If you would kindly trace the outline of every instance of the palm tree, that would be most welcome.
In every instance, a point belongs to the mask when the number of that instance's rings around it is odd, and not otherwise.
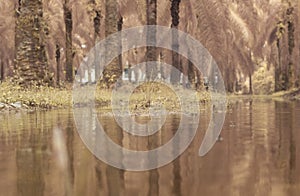
[[[292,2],[292,1],[288,3],[288,6],[286,10],[286,20],[287,36],[288,52],[287,73],[287,77],[285,83],[286,87],[289,89],[296,87],[296,79],[297,81],[296,73],[297,67],[297,62],[299,58],[297,50],[297,45],[298,41],[296,40],[297,38],[296,32],[297,18],[297,6],[298,2]]]
[[[70,0],[64,0],[63,11],[64,9],[64,20],[65,24],[66,48],[66,80],[69,82],[73,82],[74,75],[73,66],[73,56],[74,56],[73,52],[72,37],[73,23],[72,16],[72,12],[70,2]]]
[[[174,51],[178,51],[179,47],[178,39],[178,35],[177,31],[173,31],[172,38],[172,65],[179,70],[181,69],[180,66],[180,62],[178,53]],[[178,29],[179,23],[179,9],[180,1],[182,0],[171,0],[171,7],[170,9],[172,18],[172,22],[171,27],[177,29]],[[175,84],[179,83],[180,79],[180,76],[178,71],[175,71],[175,69],[172,69],[171,74],[171,81],[174,85]]]
[[[0,47],[0,81],[3,81],[10,71],[10,65],[11,65],[14,58],[14,37],[15,25],[11,25],[15,23],[15,17],[14,2],[8,1],[0,1],[0,8],[1,12],[0,21],[0,39],[3,47]]]
[[[22,86],[27,87],[25,86],[35,85],[52,84],[52,76],[49,74],[48,69],[45,46],[45,39],[48,32],[46,23],[43,18],[43,1],[39,0],[33,0],[31,1],[19,1],[17,11],[16,17],[15,51],[16,49],[15,70],[15,80]]]
[[[90,14],[93,21],[94,32],[93,34],[94,44],[96,45],[99,40],[100,36],[100,32],[101,20],[102,17],[100,8],[96,0],[90,0],[89,3],[89,9],[90,7],[89,14]],[[96,49],[95,51],[94,63],[95,65],[95,77],[98,78],[100,73],[99,66],[99,60]]]
[[[297,70],[298,76],[296,79],[296,86],[299,87],[300,85],[300,3],[296,1],[297,8],[295,9],[298,10],[294,13],[296,13],[296,18],[295,16],[296,21],[296,25],[295,34],[297,37],[295,38],[296,44],[295,50],[295,54],[296,60],[295,58],[294,62],[298,62],[296,66],[297,66]]]
[[[299,28],[297,24],[298,20],[297,2],[291,1],[286,2],[288,3],[282,3],[283,10],[281,15],[276,28],[272,34],[271,41],[275,42],[277,50],[276,54],[273,58],[272,61],[275,66],[275,91],[287,90],[299,85],[299,51],[299,39],[297,39],[297,35],[299,38]]]
[[[255,60],[260,59],[266,59],[271,47],[268,43],[269,38],[276,24],[276,18],[282,5],[280,2],[270,1],[259,1],[255,0],[245,1],[214,0],[208,1],[201,0],[199,1],[192,1],[194,12],[198,20],[197,23],[198,30],[197,37],[213,56],[222,71],[224,77],[227,90],[232,91],[232,83],[235,83],[236,78],[236,74],[225,73],[230,70],[234,70],[241,73],[249,78],[249,90],[251,94],[251,78],[253,73],[256,69],[256,65]]]
[[[120,22],[122,18],[119,13],[118,5],[118,1],[116,0],[106,0],[105,3],[105,35],[106,37],[117,32],[120,27]],[[103,72],[103,80],[105,84],[105,85],[108,89],[121,75],[122,71],[121,69],[122,65],[119,65],[120,61],[118,58],[114,58],[112,62],[107,66],[106,67]],[[115,39],[115,40],[111,42],[106,44],[106,52],[105,57],[110,57],[112,54],[112,52],[116,52],[119,48],[121,40],[117,39]]]
[[[156,25],[157,23],[157,1],[155,0],[146,0],[147,20],[147,25]],[[146,54],[146,58],[147,62],[152,61],[156,61],[157,59],[157,51],[155,47],[147,46]],[[153,67],[154,66],[150,67],[147,64],[146,69],[146,77],[149,81],[150,78],[155,79],[155,78],[157,74],[157,68]],[[147,31],[147,43],[152,42],[152,43],[156,43],[156,30],[154,29],[152,29]]]
[[[64,48],[66,43],[65,38],[66,38],[64,18],[63,7],[63,2],[62,2],[58,0],[49,0],[44,2],[44,16],[47,21],[48,21],[47,25],[49,26],[49,35],[47,39],[46,45],[46,49],[49,65],[52,65],[48,68],[51,70],[55,73],[56,81],[57,86],[59,86],[61,81],[65,78],[65,74],[63,74],[63,68],[65,68],[60,65],[63,65],[63,60],[65,60],[65,54],[63,49],[61,48]]]

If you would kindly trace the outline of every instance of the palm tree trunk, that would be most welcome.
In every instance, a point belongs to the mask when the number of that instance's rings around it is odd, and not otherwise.
[[[100,33],[101,17],[101,10],[98,8],[95,0],[91,0],[90,3],[92,4],[94,15],[95,15],[93,19],[94,27],[94,44],[96,45],[100,37]],[[94,60],[95,68],[95,77],[96,79],[99,78],[100,74],[100,67],[99,65],[100,61],[98,52],[96,47]]]
[[[275,70],[275,91],[277,92],[281,90],[282,90],[281,83],[281,54],[280,41],[281,40],[277,39],[277,44],[276,42],[277,48],[277,54],[278,62],[276,63]]]
[[[147,16],[147,25],[156,25],[157,23],[157,0],[146,0]],[[155,47],[147,46],[146,55],[146,62],[155,61],[157,60],[157,51]],[[150,78],[155,79],[155,78],[157,75],[157,68],[148,66],[148,62],[147,64],[146,69],[146,77],[148,81]],[[149,29],[147,32],[147,43],[156,43],[156,29],[152,29],[151,32]]]
[[[188,61],[188,78],[191,85],[191,88],[195,88],[196,80],[195,82],[196,73],[195,75],[196,71],[195,67],[194,67],[192,62],[190,61]]]
[[[286,85],[288,89],[295,87],[295,73],[294,75],[295,67],[295,63],[297,62],[293,62],[293,54],[295,47],[295,23],[294,25],[295,19],[295,10],[293,6],[290,6],[287,10],[287,20],[288,18],[287,24],[287,28],[288,36],[287,34],[288,44],[288,50],[289,60],[288,64],[287,71]]]
[[[180,70],[180,65],[179,56],[177,52],[174,51],[178,51],[179,47],[178,38],[178,33],[177,31],[173,31],[172,36],[172,65],[179,70]],[[177,29],[178,29],[179,23],[179,11],[180,1],[182,0],[171,0],[171,9],[172,23],[171,27]],[[174,84],[179,84],[180,80],[180,72],[175,70],[176,69],[172,69],[171,74],[171,83]]]
[[[1,73],[0,77],[0,81],[4,81],[4,65],[3,60],[0,60],[0,73]]]
[[[123,25],[123,18],[120,14],[119,16],[118,25],[118,31],[122,31]],[[123,66],[122,55],[119,55],[118,59],[120,68],[122,69],[120,70],[123,70]],[[122,38],[120,38],[119,43],[120,44],[119,51],[120,49],[119,53],[122,53]]]
[[[118,32],[119,22],[121,17],[118,12],[118,4],[117,0],[106,0],[105,5],[105,14],[106,12],[105,19],[105,35],[106,37],[117,32]],[[105,68],[103,72],[103,80],[105,84],[105,85],[108,89],[113,83],[115,83],[122,73],[121,65],[119,64],[119,60],[118,58],[114,58],[112,62],[107,66]],[[119,48],[121,39],[117,38],[111,42],[106,44],[106,52],[105,57],[109,58],[112,54],[112,52],[116,52]]]
[[[72,15],[72,11],[70,7],[70,3],[69,0],[65,0],[64,3],[63,7],[64,13],[64,17],[66,32],[66,55],[66,80],[69,82],[73,82],[74,75],[73,70],[73,58],[72,39],[72,34],[73,26]]]
[[[58,87],[60,84],[60,68],[61,70],[60,65],[60,56],[61,56],[60,52],[60,48],[58,44],[56,44],[56,62],[57,66],[56,75],[56,82]]]
[[[14,78],[17,83],[24,87],[35,85],[52,84],[52,76],[49,75],[45,47],[45,36],[47,35],[45,22],[43,19],[43,1],[39,0],[33,0],[29,1],[19,1],[18,13],[16,17],[15,51],[15,64],[14,68],[15,76]]]
[[[277,38],[278,60],[278,66],[275,70],[275,91],[286,90],[291,89],[289,88],[295,87],[296,82],[295,67],[296,62],[292,62],[296,59],[292,57],[294,57],[295,41],[295,9],[292,5],[288,5],[290,6],[285,10],[283,17],[283,21],[278,23],[277,32]]]
[[[297,59],[296,57],[298,75],[296,85],[299,89],[300,85],[300,3],[298,0],[297,5],[297,13],[296,11],[297,17],[296,32],[297,38],[296,36],[297,43],[296,47],[298,47],[298,54],[296,54]]]
[[[249,94],[252,95],[253,93],[252,80],[252,75],[249,71]]]

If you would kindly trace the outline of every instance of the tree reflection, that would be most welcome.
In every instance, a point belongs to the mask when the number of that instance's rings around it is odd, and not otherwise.
[[[45,175],[47,168],[49,156],[45,152],[49,147],[49,143],[47,140],[47,133],[45,128],[40,126],[37,122],[38,115],[36,114],[25,116],[24,123],[29,126],[29,130],[25,130],[24,134],[19,139],[16,152],[17,181],[17,191],[19,195],[29,196],[36,195],[43,195],[45,188]]]

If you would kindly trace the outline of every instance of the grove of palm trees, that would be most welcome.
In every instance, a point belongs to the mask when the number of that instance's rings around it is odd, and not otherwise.
[[[299,4],[297,0],[239,1],[216,0],[212,1],[154,1],[123,1],[71,0],[59,1],[55,0],[43,1],[1,1],[0,5],[2,13],[0,18],[1,44],[1,82],[9,81],[25,87],[33,85],[41,85],[60,86],[73,81],[75,73],[84,58],[97,42],[114,33],[127,28],[144,25],[161,25],[178,29],[189,34],[201,42],[208,50],[216,61],[222,73],[227,91],[231,93],[243,93],[268,94],[279,91],[287,91],[299,87],[300,70],[299,15]],[[113,62],[104,72],[101,80],[108,88],[111,75],[120,75],[123,69],[144,60],[156,60],[167,61],[171,59],[173,66],[189,74],[189,82],[194,86],[201,86],[203,82],[202,74],[196,72],[192,65],[182,57],[150,47],[145,50],[141,49],[129,52]],[[170,73],[173,81],[177,77]],[[151,70],[143,70],[149,75]],[[268,89],[263,89],[266,84]]]

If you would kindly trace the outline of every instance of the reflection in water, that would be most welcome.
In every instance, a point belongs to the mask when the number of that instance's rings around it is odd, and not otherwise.
[[[157,169],[153,169],[152,171],[148,172],[149,174],[149,187],[148,196],[157,195],[159,194],[159,174]],[[158,133],[157,133],[148,138],[148,149],[155,149],[156,147],[161,145],[160,140],[161,135]],[[152,156],[151,158],[150,153],[148,159],[153,161],[148,161],[155,164],[153,165],[158,165],[158,157],[157,153],[155,153],[153,158]],[[156,129],[159,127],[155,127]],[[160,123],[162,123],[161,121]]]
[[[173,182],[172,195],[177,196],[181,195],[181,181],[182,181],[180,173],[181,169],[180,164],[180,159],[177,158],[177,159],[173,161]],[[176,152],[180,147],[180,139],[178,142],[174,144],[173,149],[174,154],[176,154]],[[174,118],[173,119],[172,125],[173,134],[175,134],[177,129],[178,128],[173,125],[176,124],[174,121],[179,120]]]
[[[121,195],[123,190],[124,184],[123,186],[124,180],[124,171],[113,167],[108,165],[107,165],[106,169],[107,185],[108,195],[115,196]],[[122,145],[123,141],[123,132],[119,129],[111,129],[111,131],[113,134],[113,136],[118,144]],[[112,155],[110,156],[114,156],[121,157],[124,156],[119,152],[113,152],[112,149],[108,148],[106,148],[107,153]],[[119,159],[122,160],[122,159],[123,158]],[[118,153],[120,154],[115,154]]]
[[[299,117],[300,113],[299,110],[299,106],[295,103],[275,102],[276,112],[276,127],[278,131],[278,160],[277,167],[283,177],[284,183],[289,184],[295,189],[299,180],[299,168],[297,168],[297,162],[299,162],[299,158],[296,156],[297,148],[296,142],[299,137],[298,131],[300,130],[299,122]],[[293,189],[289,191],[291,191],[291,195],[293,193]],[[298,151],[299,153],[299,146]]]
[[[209,110],[202,110],[200,118],[198,132],[190,147],[177,159],[164,167],[145,172],[128,172],[111,167],[98,160],[90,153],[82,142],[76,131],[71,111],[63,110],[45,112],[8,114],[0,114],[0,184],[1,196],[4,190],[6,195],[114,195],[143,195],[147,196],[158,195],[196,195],[223,195],[227,196],[244,195],[260,195],[297,196],[300,190],[300,156],[296,156],[300,151],[300,125],[299,121],[300,113],[300,102],[282,102],[267,100],[242,100],[231,101],[222,133],[223,141],[217,142],[213,149],[204,157],[198,157],[198,151],[210,119]],[[178,127],[179,117],[175,115],[167,118],[162,130],[149,137],[140,138],[124,133],[112,118],[108,116],[100,115],[99,119],[113,141],[130,149],[142,150],[155,148],[169,141]],[[64,170],[59,164],[58,153],[64,154],[55,148],[53,142],[55,135],[53,130],[58,127],[61,131],[61,141],[65,143],[67,164]],[[173,146],[172,153],[175,153],[183,142],[184,138]],[[147,157],[157,163],[161,157]],[[90,130],[95,130],[95,124],[88,124]],[[113,155],[122,157],[123,162],[127,161],[123,154]],[[111,153],[107,146],[103,146],[102,150]],[[186,132],[193,126],[187,124]],[[95,135],[95,142],[102,140]]]
[[[44,170],[47,166],[47,162],[48,156],[46,152],[47,148],[47,138],[43,134],[43,130],[39,129],[38,128],[35,120],[31,120],[33,121],[28,125],[29,130],[32,130],[32,133],[26,137],[21,137],[16,146],[17,147],[16,152],[16,158],[17,180],[17,191],[19,195],[24,195],[28,196],[35,195],[42,195],[45,189],[45,172]]]
[[[67,140],[66,144],[67,143],[68,160],[69,167],[68,167],[71,185],[74,185],[74,179],[75,175],[74,170],[74,151],[73,147],[74,135],[74,128],[71,121],[69,120],[68,120],[66,130]],[[70,112],[68,115],[68,119],[70,119],[71,119]]]

